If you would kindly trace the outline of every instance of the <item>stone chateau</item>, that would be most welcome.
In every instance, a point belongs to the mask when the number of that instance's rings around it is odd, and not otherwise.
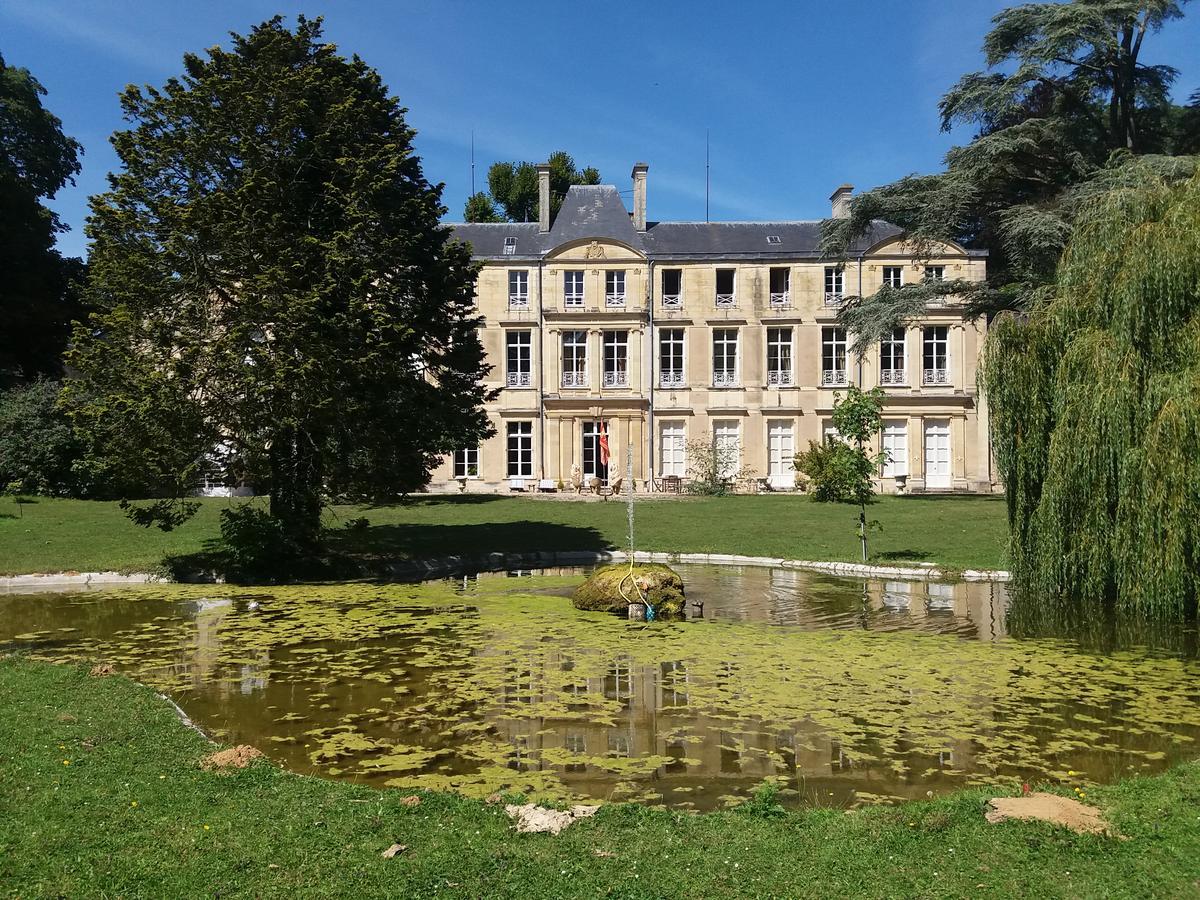
[[[453,225],[456,238],[469,243],[482,266],[477,287],[483,344],[493,366],[487,383],[501,392],[486,408],[497,433],[476,447],[462,448],[434,471],[430,491],[572,490],[572,471],[606,482],[624,472],[628,444],[633,444],[635,489],[661,490],[689,479],[689,446],[717,442],[745,490],[795,490],[794,454],[831,433],[830,414],[839,388],[883,386],[888,396],[881,442],[891,461],[878,473],[882,491],[990,491],[998,489],[989,454],[986,406],[976,390],[976,365],[984,333],[983,324],[968,322],[952,299],[907,329],[899,329],[860,360],[848,351],[849,337],[836,318],[844,298],[922,279],[984,279],[987,254],[947,244],[932,258],[916,258],[899,228],[878,221],[842,261],[823,257],[818,249],[820,222],[653,222],[647,218],[647,164],[633,166],[632,213],[612,185],[572,186],[551,222],[548,166],[539,166],[539,222]],[[832,194],[832,216],[845,215],[852,188],[845,184]],[[599,447],[603,429],[613,456],[605,467]]]

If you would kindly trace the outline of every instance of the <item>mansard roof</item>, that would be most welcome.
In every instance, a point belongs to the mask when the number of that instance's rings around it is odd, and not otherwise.
[[[570,186],[549,233],[539,233],[537,223],[451,223],[455,239],[470,243],[477,259],[537,261],[563,245],[589,240],[611,240],[625,245],[653,260],[727,260],[820,258],[821,220],[762,222],[650,222],[645,233],[638,233],[616,187],[609,185]],[[868,232],[853,242],[847,255],[863,254],[879,244],[904,233],[900,227],[876,220]],[[511,239],[509,253],[505,252],[506,239]]]

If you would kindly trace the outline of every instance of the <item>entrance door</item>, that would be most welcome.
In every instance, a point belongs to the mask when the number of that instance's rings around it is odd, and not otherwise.
[[[602,462],[600,447],[601,428],[605,424],[601,421],[591,421],[582,423],[582,473],[586,485],[591,478],[599,478],[601,482],[607,484],[609,476],[609,466]]]
[[[950,443],[950,429],[948,420],[926,420],[925,425],[925,488],[951,488]]]
[[[794,454],[795,456],[793,424],[787,422],[771,422],[768,426],[768,481],[771,487],[778,490],[788,490],[795,487]]]

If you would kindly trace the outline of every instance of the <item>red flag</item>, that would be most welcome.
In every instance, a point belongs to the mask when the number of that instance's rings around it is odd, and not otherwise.
[[[601,420],[599,435],[599,455],[601,465],[607,467],[609,463],[610,455],[608,436],[605,423]]]

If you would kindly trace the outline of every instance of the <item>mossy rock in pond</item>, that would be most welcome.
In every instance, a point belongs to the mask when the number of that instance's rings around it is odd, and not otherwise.
[[[684,587],[681,577],[670,567],[660,564],[634,564],[633,577],[653,607],[657,618],[682,618],[684,613]],[[626,614],[627,602],[620,589],[622,580],[630,573],[629,563],[617,563],[597,569],[576,591],[572,599],[573,605],[581,610],[603,611]],[[632,599],[637,596],[637,591],[627,582],[625,586],[626,595]]]

